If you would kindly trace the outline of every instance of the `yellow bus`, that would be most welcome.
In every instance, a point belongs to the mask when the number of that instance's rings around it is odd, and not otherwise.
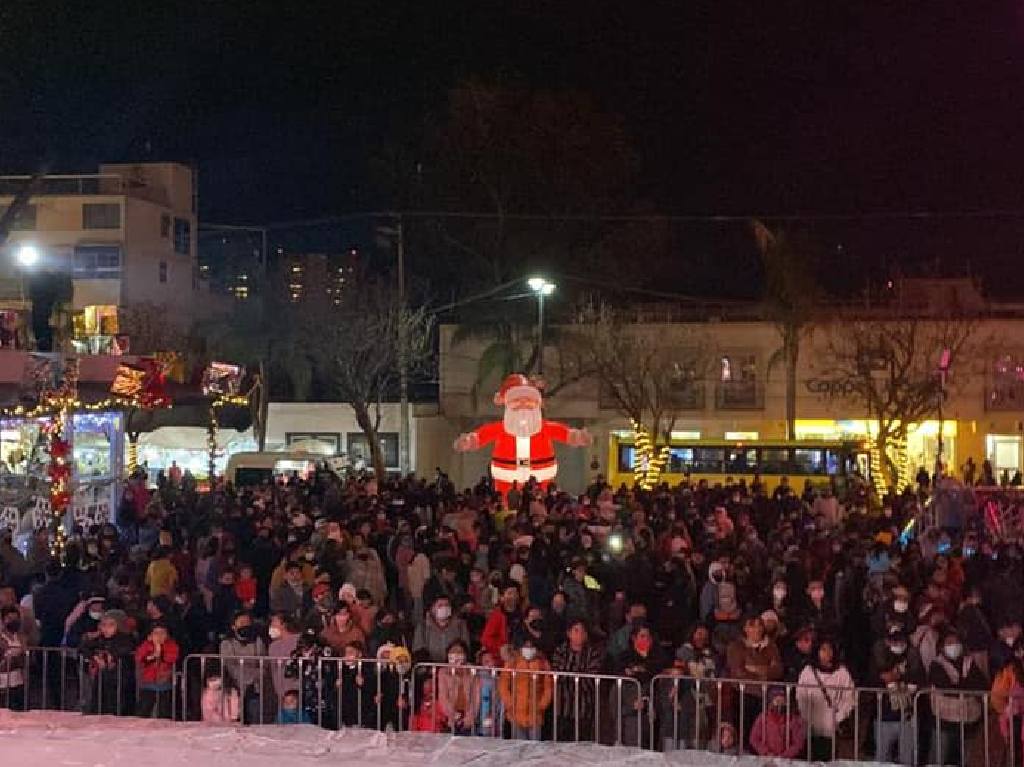
[[[793,488],[799,493],[807,479],[815,485],[827,485],[833,476],[842,488],[848,477],[857,472],[867,481],[870,476],[870,453],[867,443],[862,441],[792,440],[759,440],[741,441],[698,439],[671,441],[669,461],[660,479],[674,486],[688,478],[693,482],[705,480],[712,485],[745,479],[749,486],[756,474],[769,491],[775,488],[783,476],[788,477]],[[623,483],[630,487],[634,481],[635,450],[632,436],[612,435],[610,439],[609,482],[614,488]]]

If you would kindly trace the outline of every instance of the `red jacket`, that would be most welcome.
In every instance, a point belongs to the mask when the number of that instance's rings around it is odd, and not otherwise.
[[[172,682],[174,666],[179,656],[179,647],[173,639],[168,638],[164,644],[158,657],[154,659],[149,658],[156,653],[156,647],[153,642],[147,639],[135,650],[135,656],[139,671],[139,681],[141,686],[169,686]]]
[[[502,608],[498,606],[490,612],[481,635],[481,645],[497,659],[501,657],[500,652],[501,648],[510,643],[508,620]]]

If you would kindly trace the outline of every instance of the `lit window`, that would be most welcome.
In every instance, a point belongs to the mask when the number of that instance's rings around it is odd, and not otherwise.
[[[727,382],[731,381],[733,377],[732,372],[732,365],[729,357],[723,356],[721,359],[721,373],[720,377],[722,382]]]

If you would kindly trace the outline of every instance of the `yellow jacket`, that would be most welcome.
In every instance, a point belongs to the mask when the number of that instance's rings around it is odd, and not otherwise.
[[[533,674],[527,672],[534,671],[550,672],[550,665],[545,657],[538,656],[528,662],[518,653],[501,674],[499,682],[499,693],[505,708],[507,719],[512,723],[521,727],[532,727],[542,725],[544,718],[544,713],[551,704],[553,695],[553,682],[551,673]]]
[[[1002,714],[1006,708],[1009,700],[1010,693],[1016,682],[1012,664],[1008,664],[996,674],[992,684],[990,700],[993,709],[997,714]]]

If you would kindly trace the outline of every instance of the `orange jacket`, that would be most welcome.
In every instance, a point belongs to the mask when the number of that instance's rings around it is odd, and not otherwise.
[[[532,674],[528,671],[550,671],[550,665],[546,658],[539,655],[529,662],[517,654],[500,675],[499,686],[499,693],[505,708],[507,719],[512,723],[521,727],[534,727],[543,723],[545,710],[552,704],[553,690],[552,674]]]

